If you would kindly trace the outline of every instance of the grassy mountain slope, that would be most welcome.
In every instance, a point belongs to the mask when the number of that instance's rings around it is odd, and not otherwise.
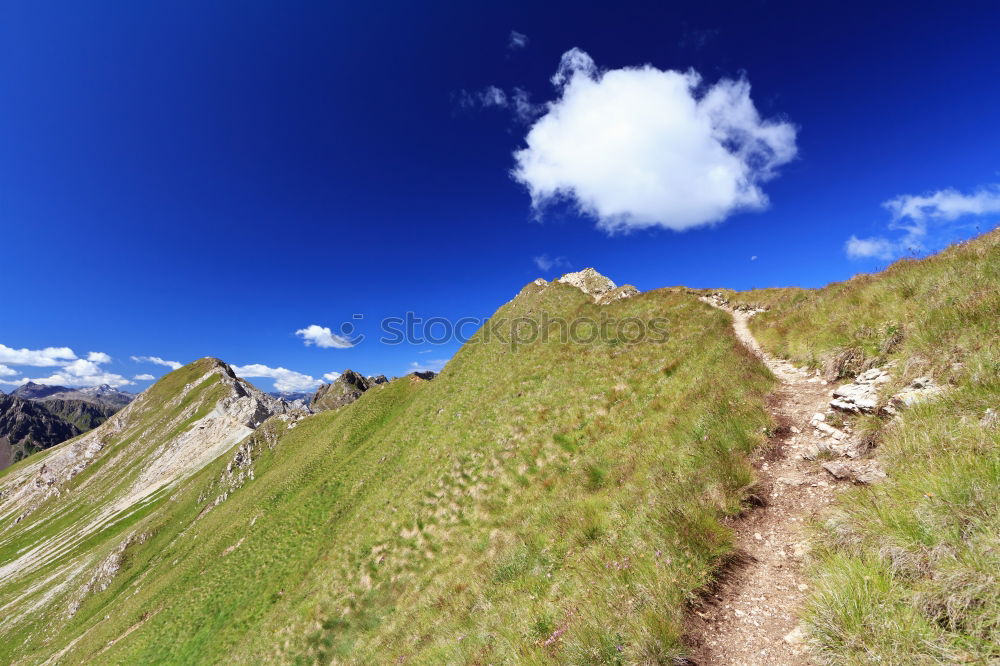
[[[737,301],[768,304],[771,309],[751,320],[754,333],[771,352],[828,369],[831,376],[845,376],[895,360],[894,381],[882,395],[887,396],[917,376],[931,376],[947,390],[941,398],[906,410],[899,421],[870,417],[862,425],[879,442],[890,480],[882,485],[856,490],[841,503],[840,515],[822,530],[823,549],[816,572],[818,590],[811,603],[809,622],[823,652],[831,663],[986,663],[1000,660],[1000,466],[1000,425],[988,410],[1000,411],[1000,234],[998,230],[923,260],[901,260],[882,273],[862,276],[818,290],[764,290],[734,295]]]
[[[668,661],[682,653],[684,605],[730,551],[730,537],[719,518],[736,513],[754,475],[745,458],[762,440],[769,423],[762,401],[773,379],[735,340],[727,316],[683,294],[660,290],[599,307],[573,286],[530,284],[491,321],[523,316],[536,321],[544,313],[566,317],[666,317],[667,342],[628,343],[615,335],[593,344],[560,344],[558,338],[512,345],[480,331],[432,382],[407,377],[373,388],[347,407],[294,421],[272,418],[223,456],[122,520],[117,536],[92,549],[110,562],[67,617],[57,599],[14,626],[1,626],[0,659],[29,664],[58,653],[61,663],[306,663],[471,662],[488,663]],[[177,373],[198,374],[190,366],[165,377],[153,390],[167,394],[182,383]],[[1,584],[0,604],[18,596]],[[17,599],[7,612],[27,610]]]
[[[129,531],[168,502],[170,488],[246,436],[261,417],[261,405],[278,404],[229,374],[228,368],[214,359],[204,359],[170,375],[95,430],[29,457],[0,473],[0,635],[0,662],[36,662],[41,654],[60,646],[58,632],[75,616],[80,604],[106,581],[120,565],[128,543],[143,537]]]

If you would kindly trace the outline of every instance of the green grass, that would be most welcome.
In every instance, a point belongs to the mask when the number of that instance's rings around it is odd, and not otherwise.
[[[762,401],[774,380],[734,339],[728,316],[677,292],[662,289],[600,308],[571,286],[528,287],[495,316],[666,317],[670,335],[667,342],[562,344],[556,339],[513,346],[476,335],[431,383],[404,378],[373,389],[347,408],[313,415],[289,428],[273,418],[240,446],[252,456],[253,479],[226,470],[236,451],[219,458],[91,550],[106,557],[129,532],[139,536],[125,550],[120,571],[106,590],[88,593],[75,616],[52,622],[69,592],[0,642],[0,661],[35,663],[66,647],[64,663],[545,663],[668,663],[684,654],[685,609],[732,548],[731,534],[719,519],[736,514],[755,477],[747,459],[771,425]],[[161,405],[183,384],[170,376],[156,388]],[[11,598],[0,585],[0,600]]]
[[[995,663],[1000,660],[1000,460],[1000,428],[980,425],[987,408],[1000,409],[1000,230],[925,259],[899,261],[880,274],[862,276],[818,290],[763,290],[732,295],[739,302],[767,304],[771,309],[750,321],[753,332],[770,352],[826,369],[832,379],[891,361],[897,361],[887,395],[917,376],[930,375],[947,390],[942,398],[907,410],[898,422],[870,417],[857,424],[868,440],[877,442],[890,479],[874,488],[857,489],[842,497],[837,513],[818,531],[821,545],[814,571],[814,589],[807,619],[821,656],[829,663]]]

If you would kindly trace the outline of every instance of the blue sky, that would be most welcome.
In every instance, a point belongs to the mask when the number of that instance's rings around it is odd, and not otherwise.
[[[283,387],[303,386],[345,367],[397,376],[414,366],[449,358],[458,345],[379,345],[377,321],[410,311],[424,317],[487,316],[535,277],[592,267],[643,290],[664,286],[817,286],[884,265],[911,247],[923,254],[1000,222],[1000,11],[994,3],[879,6],[742,3],[264,3],[264,2],[7,2],[0,21],[0,254],[6,288],[0,310],[0,385],[6,391],[26,378],[91,384],[101,378],[140,391],[169,367],[132,357],[187,362],[210,354],[276,377]],[[354,347],[323,346],[323,329],[354,320],[368,339]],[[252,378],[269,390],[275,378]]]

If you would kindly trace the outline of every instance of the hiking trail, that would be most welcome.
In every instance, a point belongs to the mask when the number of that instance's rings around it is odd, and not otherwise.
[[[769,400],[768,408],[778,425],[777,432],[755,462],[758,480],[755,493],[760,505],[749,509],[732,524],[735,534],[737,558],[693,612],[694,663],[702,665],[730,664],[783,666],[812,663],[807,651],[800,615],[809,590],[802,563],[808,549],[806,526],[850,484],[838,482],[815,460],[806,460],[816,438],[811,422],[814,414],[828,412],[833,388],[817,375],[763,352],[746,324],[754,313],[737,310],[706,296],[699,299],[732,314],[734,331],[741,342],[765,363],[782,384]]]

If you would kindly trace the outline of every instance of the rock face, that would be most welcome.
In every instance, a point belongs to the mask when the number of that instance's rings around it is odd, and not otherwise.
[[[339,408],[348,405],[356,400],[373,385],[368,379],[353,370],[347,369],[334,382],[320,386],[313,397],[309,407],[314,411],[322,411]]]
[[[90,430],[101,424],[120,409],[120,407],[87,400],[63,399],[54,396],[37,402],[54,415],[75,426],[82,432]]]
[[[873,368],[859,375],[853,383],[842,385],[833,391],[834,399],[830,403],[833,408],[854,413],[874,413],[877,407],[879,386],[889,381],[890,377],[887,368]]]
[[[47,410],[43,405],[11,395],[2,395],[0,399],[0,470],[30,454],[50,447],[80,434],[83,430]]]
[[[602,305],[633,296],[640,292],[633,285],[625,285],[618,287],[613,281],[597,272],[595,269],[589,267],[581,271],[566,274],[555,281],[576,287],[593,298],[595,303]],[[535,284],[547,284],[542,280],[535,280]]]

